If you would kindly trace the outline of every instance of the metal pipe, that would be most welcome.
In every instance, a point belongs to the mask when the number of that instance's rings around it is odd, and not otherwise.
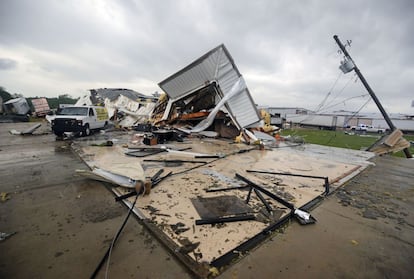
[[[286,173],[276,172],[265,171],[251,170],[246,170],[246,172],[257,173],[268,174],[281,175],[299,177],[309,178],[318,179],[323,179],[324,181],[325,193],[323,194],[327,195],[329,192],[329,188],[330,186],[328,177],[318,176],[307,175],[299,174]]]
[[[252,191],[253,191],[253,187],[249,186],[250,188],[246,199],[245,203],[248,204],[250,200]]]
[[[214,189],[207,189],[204,191],[209,192],[218,192],[222,191],[237,190],[243,190],[250,187],[251,188],[250,186],[237,186],[235,187],[222,188]]]
[[[256,189],[254,189],[254,191],[258,197],[264,205],[265,206],[267,211],[271,214],[273,214],[273,210],[269,203],[268,203],[260,192]]]
[[[203,163],[205,164],[209,162],[204,161],[185,160],[173,159],[144,159],[143,162],[154,162],[171,163]]]
[[[289,176],[302,177],[309,178],[320,179],[324,179],[324,180],[328,177],[316,176],[309,175],[297,174],[290,173],[274,172],[267,171],[251,170],[246,170],[246,172],[260,173],[267,174],[284,175]]]
[[[242,180],[254,188],[260,191],[285,206],[292,210],[294,210],[295,209],[293,204],[292,204],[280,197],[258,185],[244,177],[237,173],[236,172],[236,177]]]

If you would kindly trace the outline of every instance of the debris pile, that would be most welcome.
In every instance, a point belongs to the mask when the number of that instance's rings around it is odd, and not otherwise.
[[[378,155],[382,155],[390,153],[394,153],[405,149],[410,147],[410,142],[403,138],[403,133],[398,128],[391,133],[387,135],[384,136],[372,146],[368,149],[368,150],[377,154]]]
[[[158,99],[158,97],[145,95],[129,89],[123,89],[103,88],[101,89],[92,89],[78,100],[75,106],[105,106],[108,112],[109,118],[117,123],[120,127],[131,127],[136,125],[139,123],[144,123],[148,121]]]
[[[216,133],[217,136],[225,138],[233,138],[244,132],[248,128],[263,126],[259,113],[246,85],[232,58],[224,45],[220,45],[207,53],[184,68],[158,84],[164,90],[165,94],[159,101],[153,113],[153,119],[156,124],[173,127],[187,134],[199,133],[207,130]]]
[[[254,246],[292,218],[296,218],[301,224],[313,224],[316,220],[307,212],[334,187],[344,182],[367,166],[366,160],[374,155],[368,152],[347,150],[346,154],[340,149],[304,145],[303,139],[294,138],[284,142],[259,112],[241,75],[224,45],[220,45],[158,84],[164,91],[156,103],[151,98],[153,109],[150,116],[143,102],[125,94],[128,90],[111,89],[91,90],[89,95],[79,101],[78,105],[104,104],[113,120],[126,125],[131,128],[126,131],[100,134],[92,141],[75,141],[72,146],[91,170],[76,173],[109,184],[118,201],[123,202],[154,233],[183,260],[188,263],[207,265],[207,270],[218,271]],[[139,110],[144,107],[145,113],[142,119]],[[135,206],[138,194],[140,199]]]

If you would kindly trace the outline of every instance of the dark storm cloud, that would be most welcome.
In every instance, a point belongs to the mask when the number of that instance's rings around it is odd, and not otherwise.
[[[7,57],[19,63],[20,74],[15,73],[0,77],[0,84],[6,83],[7,87],[19,86],[19,92],[40,87],[39,91],[54,94],[62,88],[75,94],[94,86],[125,86],[148,94],[158,89],[157,83],[222,42],[226,45],[244,77],[256,103],[278,106],[299,106],[314,108],[323,100],[339,74],[338,65],[342,58],[332,36],[337,33],[343,42],[351,38],[353,42],[349,51],[373,88],[386,107],[393,111],[409,111],[412,97],[414,66],[414,40],[410,30],[414,24],[414,1],[325,1],[321,0],[307,1],[218,1],[79,1],[15,1],[7,0],[0,3],[0,57]],[[342,100],[366,93],[360,82],[350,83],[337,98]],[[365,99],[344,102],[339,109],[356,110]],[[331,95],[335,96],[352,76],[348,75],[341,76]],[[20,76],[24,74],[26,78],[22,84]]]

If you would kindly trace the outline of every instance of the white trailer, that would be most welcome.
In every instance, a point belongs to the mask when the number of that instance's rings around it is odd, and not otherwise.
[[[391,119],[392,122],[396,127],[404,132],[414,132],[414,120],[406,119]],[[373,119],[373,121],[372,122],[374,127],[378,127],[385,128],[389,129],[389,128],[385,120],[383,119]]]
[[[329,115],[319,115],[313,114],[303,115],[295,114],[286,115],[286,121],[295,124],[303,126],[310,126],[317,127],[320,129],[329,129],[334,130],[338,127],[342,128],[344,126],[346,118],[345,116]]]

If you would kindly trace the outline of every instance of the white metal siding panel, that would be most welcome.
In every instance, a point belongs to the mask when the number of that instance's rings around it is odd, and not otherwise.
[[[234,117],[241,127],[245,127],[251,124],[258,122],[260,119],[258,115],[256,107],[251,98],[249,93],[246,88],[242,93],[230,99],[227,103]],[[226,55],[221,55],[221,61],[219,61],[219,67],[218,82],[223,93],[225,95],[229,93],[232,87],[237,81],[240,77],[230,60]]]
[[[213,79],[217,64],[216,60],[217,54],[215,53],[208,57],[200,63],[184,72],[179,75],[173,79],[166,82],[167,83],[160,84],[161,88],[173,99],[176,99],[205,85],[205,83],[210,81]]]
[[[251,124],[258,122],[260,119],[258,116],[257,110],[254,104],[252,104],[251,100],[248,95],[246,90],[238,96],[236,96],[228,101],[228,104],[234,116],[241,127],[245,127]]]

